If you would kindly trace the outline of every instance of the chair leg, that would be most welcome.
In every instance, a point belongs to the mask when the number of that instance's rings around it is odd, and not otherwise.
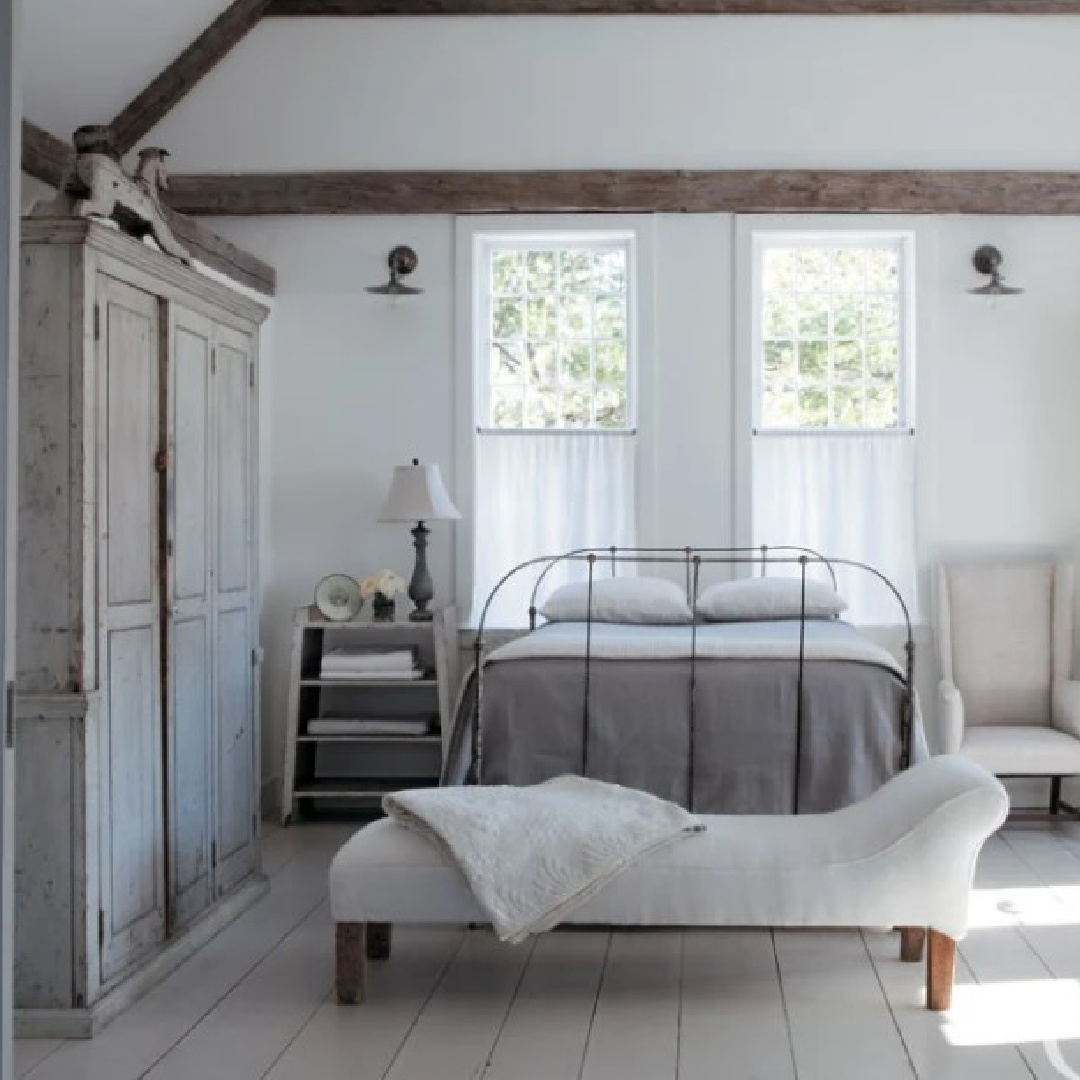
[[[389,958],[391,953],[392,927],[391,923],[369,923],[367,927],[366,948],[366,955],[369,960],[384,960]]]
[[[926,930],[921,927],[900,927],[901,939],[900,958],[903,963],[918,963],[923,959],[924,947],[926,936]]]
[[[336,991],[339,1004],[346,1005],[355,1005],[361,1002],[363,998],[367,959],[366,951],[367,923],[337,923],[336,928]]]
[[[1062,777],[1055,776],[1051,778],[1050,815],[1057,815],[1060,809],[1061,797]]]
[[[955,976],[956,942],[947,936],[931,928],[928,937],[926,980],[926,1000],[927,1008],[932,1011],[944,1011],[950,1009]]]

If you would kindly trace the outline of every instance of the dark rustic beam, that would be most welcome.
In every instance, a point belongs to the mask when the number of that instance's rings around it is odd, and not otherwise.
[[[276,292],[277,278],[276,269],[216,234],[194,219],[166,207],[166,215],[173,232],[194,258],[237,282],[266,295],[273,296]]]
[[[1080,14],[1080,0],[273,0],[266,14],[270,16],[353,16],[565,15],[694,14],[797,14],[820,15],[919,14]]]
[[[168,197],[175,208],[194,215],[223,215],[610,212],[728,212],[745,213],[886,212],[895,213],[1080,215],[1080,173],[999,171],[868,171],[729,170],[723,171],[596,170],[592,171],[452,172],[362,172],[173,176]]]
[[[24,119],[22,125],[22,170],[37,179],[54,187],[58,187],[66,174],[73,156],[73,148],[29,120]]]
[[[234,0],[226,10],[205,30],[113,120],[111,126],[114,142],[121,153],[125,153],[137,144],[259,21],[269,6],[271,0]]]

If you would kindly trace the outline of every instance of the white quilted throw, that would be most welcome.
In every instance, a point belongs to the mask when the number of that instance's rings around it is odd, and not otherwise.
[[[682,836],[704,830],[704,824],[677,805],[637,790],[574,776],[562,776],[534,786],[449,787],[398,792],[384,797],[383,808],[394,821],[418,832],[436,844],[462,872],[500,940],[516,943],[556,925],[616,876],[647,853]]]

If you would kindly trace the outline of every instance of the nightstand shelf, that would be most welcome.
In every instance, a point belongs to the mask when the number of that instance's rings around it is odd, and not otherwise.
[[[315,608],[304,607],[295,611],[287,725],[286,762],[282,804],[282,824],[313,811],[378,811],[378,799],[392,791],[438,784],[450,729],[457,670],[457,615],[452,607],[435,613],[431,622],[410,622],[405,615],[387,623],[362,617],[345,622],[329,622]],[[421,676],[414,678],[322,678],[324,653],[340,647],[364,651],[413,649]],[[308,730],[312,721],[335,721],[340,724],[379,720],[378,732]],[[401,721],[403,731],[392,730]]]

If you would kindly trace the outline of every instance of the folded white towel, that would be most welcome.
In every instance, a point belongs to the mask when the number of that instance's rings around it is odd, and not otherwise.
[[[403,791],[383,797],[383,808],[392,819],[430,839],[462,872],[500,939],[516,943],[554,926],[601,889],[611,879],[647,853],[682,836],[704,830],[704,824],[680,807],[638,790],[573,776],[562,776],[534,786],[452,787]]]
[[[416,666],[416,651],[412,649],[388,650],[378,650],[341,647],[331,650],[324,654],[321,660],[321,668],[323,672],[336,671],[360,672],[370,670],[409,670]]]
[[[376,681],[389,680],[408,681],[422,678],[425,673],[419,669],[406,670],[396,669],[389,669],[385,670],[373,670],[353,671],[323,670],[319,676],[323,681]]]

